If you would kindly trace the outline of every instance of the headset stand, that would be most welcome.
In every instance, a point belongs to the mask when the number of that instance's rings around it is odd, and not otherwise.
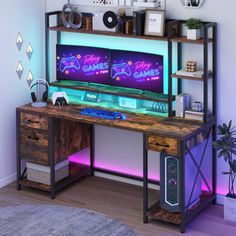
[[[41,107],[46,107],[47,105],[47,103],[45,102],[33,102],[31,105],[34,107],[40,108]]]

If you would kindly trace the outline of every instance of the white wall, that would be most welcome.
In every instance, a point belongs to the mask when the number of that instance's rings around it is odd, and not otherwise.
[[[187,9],[181,6],[180,1],[176,0],[167,0],[167,18],[186,19],[190,17],[197,17],[203,20],[217,22],[218,24],[218,64],[217,68],[218,78],[217,105],[218,103],[218,122],[228,122],[231,118],[236,125],[236,114],[234,102],[236,98],[235,92],[236,82],[234,78],[234,70],[236,58],[236,30],[233,24],[236,21],[235,16],[236,0],[229,0],[224,2],[220,0],[206,0],[204,5],[201,9],[195,10]],[[124,165],[133,166],[141,171],[141,164],[140,160],[142,151],[142,145],[140,135],[130,132],[126,132],[125,137],[115,130],[106,128],[96,127],[96,140],[97,144],[96,149],[96,157],[102,162],[107,158],[111,162],[116,161],[122,158]],[[217,171],[218,175],[217,179],[218,185],[217,192],[224,194],[227,189],[227,177],[222,176],[221,173],[226,167],[224,160],[218,159]],[[196,99],[201,99],[202,92],[201,85],[193,82],[185,82],[184,87],[185,90],[193,94]],[[200,62],[204,56],[199,51],[199,46],[186,46],[184,48],[189,50],[184,52],[185,58],[198,58]],[[47,0],[47,11],[61,9],[63,5],[66,1]],[[112,152],[112,148],[105,147],[107,138],[112,136],[111,134],[116,137],[113,141],[109,139],[109,146],[118,148],[120,152]],[[157,158],[154,153],[150,153],[151,166],[157,166]],[[122,138],[127,140],[126,146],[132,145],[132,149],[122,146]],[[140,142],[135,144],[129,140],[135,140]],[[71,2],[79,4],[79,0],[75,0]],[[140,46],[144,45],[145,41],[142,41]],[[107,132],[111,133],[108,136]]]
[[[16,147],[15,142],[15,108],[18,106],[30,101],[29,87],[26,81],[27,72],[31,69],[35,78],[42,77],[44,72],[43,67],[44,60],[43,53],[43,44],[45,0],[9,0],[4,2],[1,10],[0,19],[1,24],[0,31],[1,38],[0,43],[1,61],[0,65],[1,77],[0,76],[1,86],[0,113],[0,187],[5,185],[15,180]],[[19,59],[21,60],[24,67],[24,71],[21,80],[18,79],[16,72],[16,67]],[[21,51],[19,52],[15,44],[16,38],[19,31],[22,34],[24,41]],[[30,40],[34,51],[31,61],[29,61],[25,53],[27,45]]]

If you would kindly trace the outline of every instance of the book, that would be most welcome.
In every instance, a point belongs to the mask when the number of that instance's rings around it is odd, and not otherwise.
[[[176,96],[176,117],[184,117],[184,115],[185,109],[189,109],[191,104],[191,96],[187,94],[180,94]]]
[[[133,14],[133,34],[137,36],[141,36],[144,35],[144,31],[145,17],[145,12],[144,10],[140,10],[138,11],[134,11]]]
[[[188,119],[192,119],[196,120],[203,121],[204,116],[204,112],[197,112],[190,110],[186,110],[185,113],[185,118]]]
[[[43,165],[30,162],[27,162],[26,165],[26,167],[32,169],[44,172],[50,173],[50,166],[47,166]],[[56,171],[69,165],[69,160],[67,159],[65,160],[60,162],[55,165],[55,171]]]
[[[204,73],[203,70],[198,70],[194,72],[188,72],[183,69],[184,70],[180,70],[176,72],[176,75],[185,76],[200,78],[203,78]]]
[[[42,171],[29,168],[27,168],[27,178],[28,180],[44,184],[49,185],[50,185],[50,173]],[[64,167],[59,169],[55,172],[55,182],[57,182],[65,178],[69,175],[69,167],[68,165]]]

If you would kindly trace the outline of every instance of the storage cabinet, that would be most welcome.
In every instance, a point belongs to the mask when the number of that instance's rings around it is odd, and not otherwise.
[[[19,155],[17,164],[19,169],[21,169],[21,160],[51,167],[66,159],[71,155],[90,146],[90,134],[91,126],[88,124],[56,118],[51,118],[37,114],[28,112],[17,111],[17,135],[18,151]],[[51,193],[53,187],[53,192],[80,178],[88,173],[89,167],[81,165],[71,164],[70,162],[69,167],[69,176],[62,180],[56,183],[56,178],[50,185],[41,184],[33,181],[27,180],[27,167],[19,178],[18,189],[20,189],[22,185],[31,187],[47,191]],[[53,126],[53,133],[51,133],[51,126]]]

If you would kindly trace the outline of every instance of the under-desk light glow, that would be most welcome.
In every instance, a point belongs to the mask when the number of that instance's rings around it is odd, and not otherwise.
[[[26,52],[28,58],[30,61],[33,53],[33,49],[31,43],[29,42]]]
[[[118,166],[110,164],[112,163],[107,163],[99,161],[97,160],[100,159],[95,157],[95,162],[94,164],[96,168],[101,168],[99,169],[107,170],[124,174],[128,174],[132,176],[138,177],[142,177],[144,175],[143,174],[142,170],[138,170],[134,168],[130,167],[125,166],[127,165]],[[80,164],[89,166],[90,164],[89,153],[89,149],[85,149],[81,151],[72,155],[69,157],[69,161],[72,162]],[[148,178],[152,180],[158,181],[161,179],[160,178],[159,174],[150,170],[149,169],[149,173]]]
[[[30,87],[33,81],[34,77],[31,71],[29,71],[29,72],[26,79],[27,82],[29,87]]]
[[[17,65],[16,73],[17,73],[19,79],[21,79],[23,72],[23,66],[20,60]]]
[[[21,50],[23,43],[23,39],[20,32],[19,32],[17,36],[16,43],[16,45],[19,51]]]

